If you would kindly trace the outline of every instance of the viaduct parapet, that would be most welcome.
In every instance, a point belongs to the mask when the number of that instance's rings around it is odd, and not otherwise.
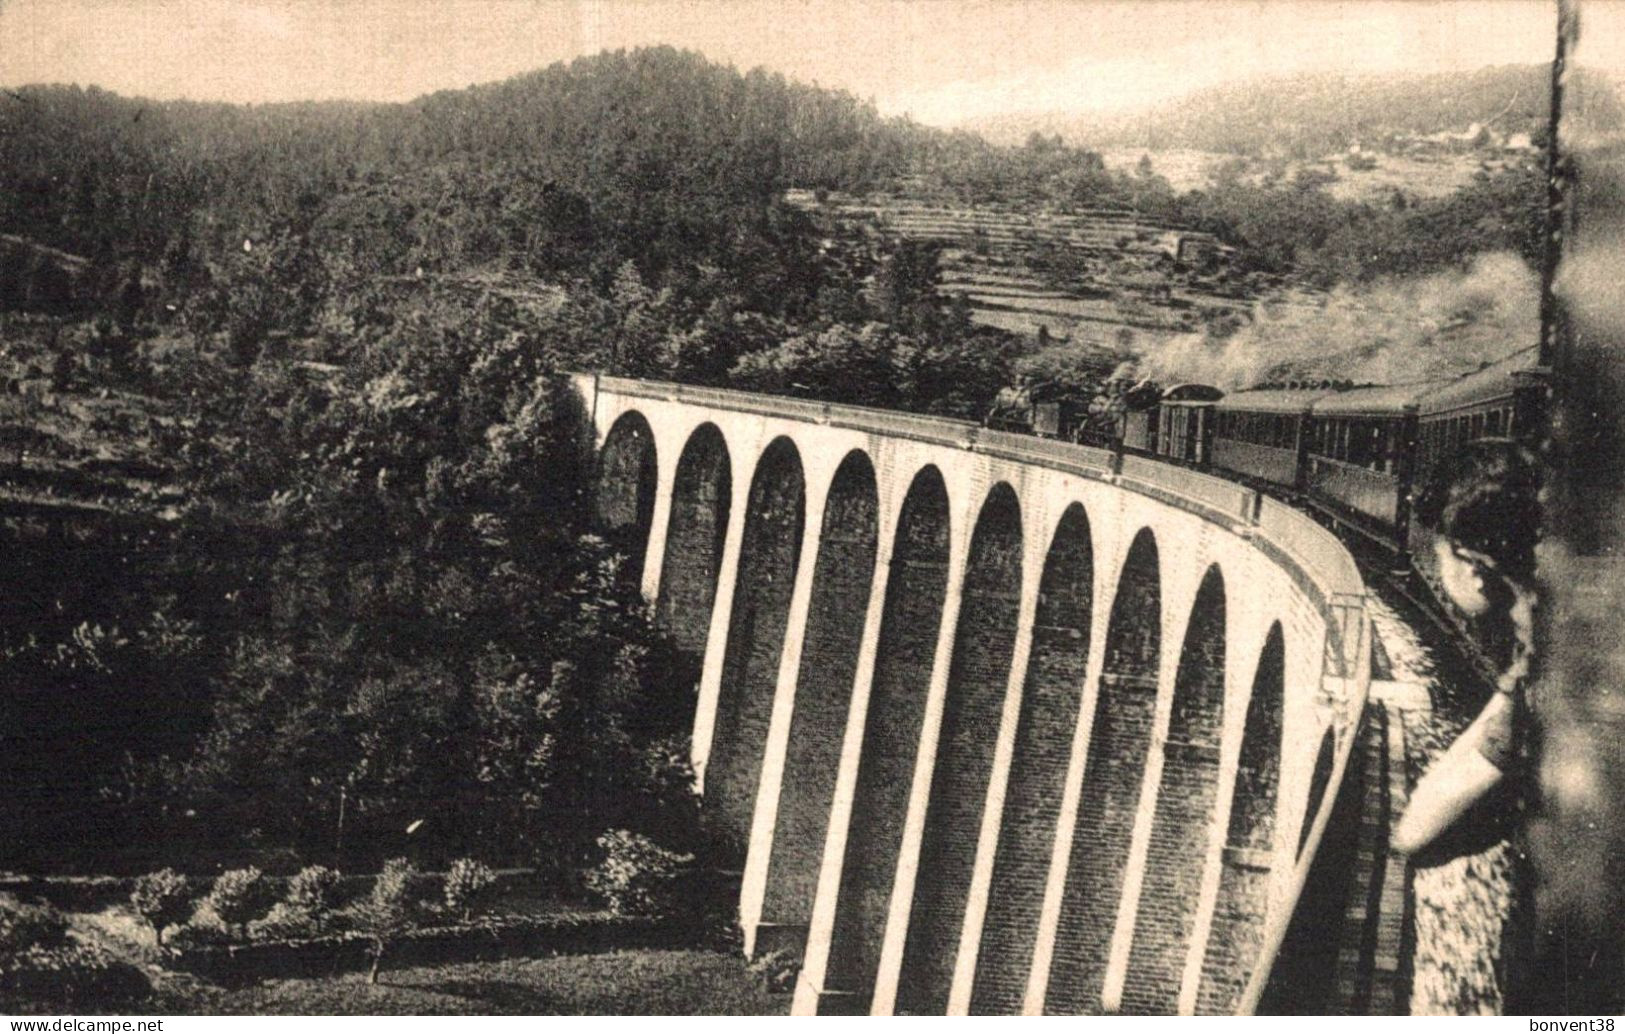
[[[708,814],[739,846],[744,871],[738,909],[748,954],[785,949],[802,957],[795,1013],[1232,1013],[1256,1007],[1349,762],[1369,684],[1370,629],[1361,574],[1337,538],[1300,512],[1238,484],[1156,461],[984,429],[968,422],[663,383],[575,375],[599,447],[598,519],[625,542],[658,619],[702,665],[691,750]]]

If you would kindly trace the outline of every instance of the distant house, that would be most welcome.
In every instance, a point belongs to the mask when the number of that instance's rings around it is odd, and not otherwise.
[[[1177,262],[1187,265],[1200,266],[1225,258],[1233,249],[1225,245],[1212,233],[1179,230],[1165,232],[1159,235],[1156,246],[1158,251]]]
[[[1422,138],[1445,149],[1456,150],[1472,149],[1488,145],[1492,140],[1491,133],[1480,123],[1474,122],[1463,132],[1440,131]]]

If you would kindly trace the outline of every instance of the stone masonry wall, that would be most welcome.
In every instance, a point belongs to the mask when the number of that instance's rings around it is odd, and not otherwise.
[[[1125,561],[1109,620],[1105,650],[1107,659],[1093,721],[1048,988],[1046,1011],[1055,1015],[1099,1012],[1100,996],[1110,942],[1114,932],[1129,847],[1154,718],[1160,629],[1160,590],[1156,543],[1147,530],[1137,536]]]
[[[771,713],[803,531],[805,503],[801,464],[789,440],[780,438],[764,451],[751,485],[717,711],[715,730],[706,776],[706,806],[722,835],[736,842],[741,860],[749,833],[763,753]]]
[[[1299,829],[1297,844],[1297,854],[1301,855],[1320,808],[1329,802],[1325,800],[1335,760],[1335,735],[1332,729],[1327,729],[1321,740],[1312,773],[1309,792],[1305,800],[1305,811]]]
[[[732,482],[727,447],[715,426],[707,423],[694,432],[684,448],[676,468],[659,594],[656,606],[657,622],[672,633],[679,646],[698,661],[705,651],[731,505]]]
[[[1014,647],[1021,588],[1022,529],[1019,506],[1009,485],[999,484],[990,493],[978,519],[971,542],[938,747],[921,846],[920,867],[925,877],[916,884],[899,985],[898,1012],[941,1015],[945,1010],[953,974]]]
[[[1081,506],[1074,505],[1064,514],[1051,544],[1040,582],[1039,597],[1015,743],[970,1008],[973,1014],[1008,1015],[1021,1011],[1042,906],[1066,770],[1081,700],[1089,646],[1093,565],[1089,525]]]
[[[1246,985],[1262,942],[1271,869],[1269,860],[1275,837],[1281,763],[1285,650],[1279,626],[1271,630],[1261,655],[1248,704],[1216,904],[1198,988],[1198,1011],[1204,1014],[1232,1015]]]
[[[1359,744],[1351,757],[1334,805],[1336,809],[1310,868],[1304,889],[1257,1009],[1259,1015],[1368,1014],[1374,974],[1370,967],[1376,947],[1375,897],[1382,893],[1381,872],[1384,860],[1367,852],[1373,832],[1385,838],[1388,816],[1385,719],[1381,704],[1368,704]]]
[[[949,533],[948,500],[940,474],[929,468],[916,477],[901,511],[893,554],[857,778],[856,789],[832,936],[827,986],[860,993],[873,990],[901,838],[946,589]]]
[[[877,542],[877,499],[874,473],[866,458],[854,452],[837,471],[825,506],[787,749],[786,770],[794,775],[783,782],[767,877],[763,917],[766,922],[805,925],[810,916],[840,755],[873,574]]]
[[[635,412],[623,416],[612,428],[599,455],[599,469],[595,495],[595,518],[602,534],[627,554],[627,562],[620,575],[635,587],[640,581],[657,492],[657,467],[654,436],[646,420]]]
[[[1166,1014],[1175,1012],[1200,890],[1218,784],[1225,674],[1225,603],[1223,579],[1216,567],[1209,570],[1196,597],[1178,667],[1162,768],[1122,1002],[1123,1013]]]

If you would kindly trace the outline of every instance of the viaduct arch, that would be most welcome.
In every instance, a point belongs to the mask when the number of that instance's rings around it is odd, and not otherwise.
[[[599,450],[598,519],[623,542],[658,617],[702,671],[691,752],[706,807],[736,840],[744,870],[738,910],[749,954],[785,947],[803,958],[793,1009],[798,1013],[1247,1012],[1256,1007],[1346,770],[1369,683],[1369,626],[1359,572],[1336,538],[1302,514],[1234,483],[1154,461],[991,431],[965,422],[677,385],[576,374]]]

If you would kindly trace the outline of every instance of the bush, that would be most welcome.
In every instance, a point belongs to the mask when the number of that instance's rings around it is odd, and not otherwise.
[[[778,949],[760,955],[749,963],[748,970],[761,981],[765,990],[771,993],[787,993],[794,990],[795,982],[801,967],[801,961],[795,952],[785,949]]]
[[[308,938],[318,936],[329,931],[333,924],[328,913],[315,911],[284,901],[273,906],[265,916],[249,923],[247,927],[247,934],[250,940],[282,940]]]
[[[263,914],[271,902],[272,891],[269,883],[257,867],[226,871],[216,878],[204,903],[228,928],[242,932],[249,921]]]
[[[488,905],[496,879],[495,874],[491,868],[483,863],[469,858],[461,858],[453,862],[445,877],[444,886],[444,896],[446,907],[465,922],[470,921],[475,913],[484,909]]]
[[[356,928],[372,941],[372,963],[369,973],[369,984],[376,984],[384,955],[391,945],[415,923],[416,911],[410,888],[418,873],[405,858],[395,858],[386,862],[371,891],[352,910]]]
[[[169,946],[176,950],[183,950],[232,944],[235,940],[211,909],[203,906],[188,922],[175,928],[169,939]]]
[[[292,908],[317,916],[331,910],[340,875],[336,870],[321,865],[311,865],[303,869],[290,880],[284,902]]]
[[[140,969],[110,956],[101,950],[83,945],[71,945],[52,950],[34,948],[8,959],[0,969],[0,994],[12,1009],[17,1002],[77,1009],[114,1007],[146,997],[150,992],[150,984]]]
[[[330,916],[340,876],[335,869],[313,864],[300,871],[289,882],[284,900],[274,905],[264,917],[249,922],[246,931],[250,939],[288,939],[315,936],[328,931],[333,926]]]
[[[596,840],[604,852],[604,859],[585,875],[587,888],[601,897],[611,911],[619,915],[650,914],[665,911],[670,905],[670,891],[674,879],[683,868],[693,861],[693,856],[669,851],[646,837],[623,829],[606,832]]]
[[[35,948],[50,949],[61,947],[66,941],[67,924],[62,915],[48,905],[25,904],[9,893],[0,896],[0,960]]]
[[[162,947],[164,927],[184,923],[188,918],[191,899],[191,888],[188,878],[169,867],[137,878],[129,899],[133,908],[153,929],[156,944]]]

